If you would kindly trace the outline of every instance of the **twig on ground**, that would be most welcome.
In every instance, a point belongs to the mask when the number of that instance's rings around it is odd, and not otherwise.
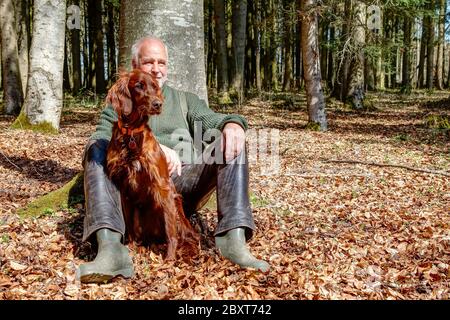
[[[23,171],[23,169],[12,162],[0,149],[0,152],[8,162],[21,171]]]
[[[450,173],[441,171],[426,169],[416,168],[408,166],[403,165],[389,164],[385,164],[372,162],[368,162],[352,160],[348,160],[328,159],[323,159],[320,161],[327,162],[338,163],[359,164],[372,166],[387,167],[392,167],[405,169],[413,171],[420,172],[435,174],[439,175],[450,176]]]

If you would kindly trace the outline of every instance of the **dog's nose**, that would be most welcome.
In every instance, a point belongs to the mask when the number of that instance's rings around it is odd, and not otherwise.
[[[152,103],[153,108],[159,110],[162,106],[162,105],[161,101],[157,100],[154,100]]]

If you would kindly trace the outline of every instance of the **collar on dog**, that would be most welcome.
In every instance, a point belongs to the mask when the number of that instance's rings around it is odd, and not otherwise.
[[[145,123],[144,123],[140,126],[137,128],[131,129],[123,126],[122,122],[119,118],[118,122],[118,126],[121,131],[122,134],[130,136],[133,136],[133,134],[143,132],[145,127]]]

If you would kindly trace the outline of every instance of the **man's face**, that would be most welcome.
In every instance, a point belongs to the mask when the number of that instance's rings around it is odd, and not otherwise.
[[[164,46],[161,42],[154,40],[148,40],[143,43],[140,47],[139,53],[140,59],[139,63],[138,68],[153,75],[157,80],[161,88],[167,78],[168,69],[167,62],[167,56],[166,51]]]

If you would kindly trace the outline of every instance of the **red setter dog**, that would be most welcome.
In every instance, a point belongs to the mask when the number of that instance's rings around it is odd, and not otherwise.
[[[157,81],[148,73],[136,69],[128,73],[122,73],[119,80],[109,90],[106,101],[112,105],[118,115],[118,121],[113,125],[112,136],[107,152],[107,167],[108,175],[119,188],[121,195],[127,238],[140,244],[147,245],[153,242],[162,242],[166,241],[168,245],[166,258],[170,260],[175,259],[178,243],[187,245],[192,249],[197,248],[199,237],[185,216],[182,205],[182,198],[176,191],[174,184],[170,178],[165,156],[147,124],[150,116],[157,115],[161,112],[163,97]]]

